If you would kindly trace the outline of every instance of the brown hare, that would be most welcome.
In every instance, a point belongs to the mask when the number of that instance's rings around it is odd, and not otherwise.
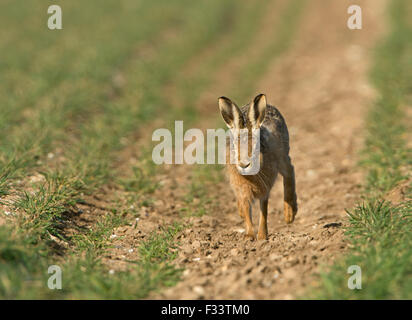
[[[289,136],[287,127],[284,119],[280,112],[273,106],[267,104],[265,95],[260,94],[250,103],[240,108],[228,98],[222,96],[218,101],[221,114],[231,133],[235,137],[239,137],[239,131],[246,131],[247,147],[246,152],[242,152],[238,139],[228,139],[227,150],[227,165],[230,183],[237,199],[237,203],[240,216],[244,218],[246,225],[246,237],[254,239],[255,235],[252,222],[252,204],[255,199],[259,199],[261,212],[257,237],[259,240],[266,239],[268,235],[267,224],[268,200],[271,189],[279,172],[283,176],[284,194],[284,218],[287,223],[293,223],[297,210],[297,198],[295,190],[295,182],[294,169],[289,156]],[[260,132],[258,153],[255,157],[259,164],[259,170],[254,174],[247,174],[247,170],[251,167],[251,151],[256,143],[251,132],[258,128]],[[236,161],[229,161],[230,149],[236,157]]]

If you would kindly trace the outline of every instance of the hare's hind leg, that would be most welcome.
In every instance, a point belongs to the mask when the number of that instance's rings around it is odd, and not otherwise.
[[[284,215],[286,223],[291,223],[293,222],[298,209],[297,206],[297,199],[296,192],[295,179],[294,168],[292,164],[289,156],[286,156],[283,162],[280,170],[283,177],[284,191]]]
[[[257,236],[258,241],[259,240],[266,240],[268,235],[267,220],[268,204],[268,200],[267,198],[265,199],[260,200],[260,207],[261,211],[259,223],[259,228]]]

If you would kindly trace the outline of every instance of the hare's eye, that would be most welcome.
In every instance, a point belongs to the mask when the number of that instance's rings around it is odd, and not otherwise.
[[[259,144],[260,150],[262,153],[266,148],[266,143],[264,141],[260,141],[260,146]]]

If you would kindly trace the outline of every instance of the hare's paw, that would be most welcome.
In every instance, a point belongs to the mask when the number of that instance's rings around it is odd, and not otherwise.
[[[287,224],[288,222],[288,224],[293,222],[297,211],[295,205],[293,206],[287,202],[284,202],[284,217]]]
[[[247,240],[255,240],[255,234],[253,230],[253,228],[247,228],[246,232],[245,237]]]
[[[267,232],[261,231],[263,232],[259,231],[257,235],[257,239],[260,240],[267,240],[268,238]]]
[[[245,239],[247,240],[254,241],[255,239],[255,235],[253,234],[245,234]]]
[[[267,225],[266,223],[262,223],[262,221],[261,221],[258,232],[257,237],[258,240],[267,240],[268,238],[268,232]]]

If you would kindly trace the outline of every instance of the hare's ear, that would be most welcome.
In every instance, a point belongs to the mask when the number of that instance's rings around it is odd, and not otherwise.
[[[242,128],[243,126],[243,118],[241,117],[241,113],[240,110],[235,103],[234,103],[229,99],[225,97],[220,97],[218,100],[220,112],[225,122],[229,128]]]
[[[258,94],[260,95],[256,96],[252,103],[251,103],[249,108],[248,115],[249,120],[254,128],[259,128],[263,122],[265,117],[267,104],[266,100],[266,96],[263,94]]]

